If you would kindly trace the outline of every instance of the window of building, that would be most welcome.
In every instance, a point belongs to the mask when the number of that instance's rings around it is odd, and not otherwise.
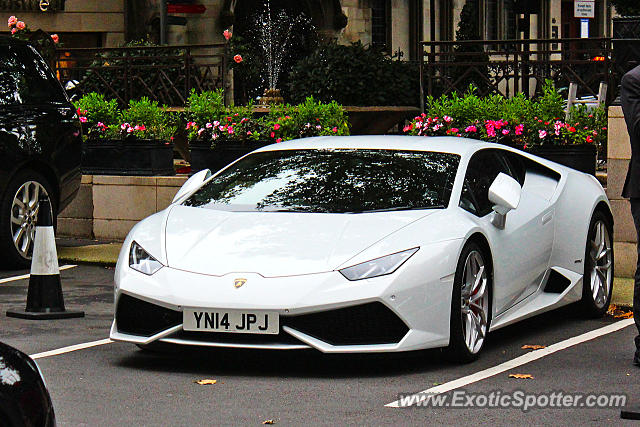
[[[481,0],[482,5],[481,9],[483,13],[484,17],[481,23],[484,27],[483,32],[485,40],[504,40],[517,38],[517,15],[515,11],[515,4],[513,0]]]
[[[390,2],[387,0],[371,0],[371,32],[372,38],[371,45],[382,50],[389,52],[391,51],[390,34],[391,25],[390,24],[391,13]]]

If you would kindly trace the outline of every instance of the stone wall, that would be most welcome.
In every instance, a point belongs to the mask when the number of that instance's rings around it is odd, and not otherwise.
[[[135,224],[146,217],[167,207],[179,189],[186,180],[187,176],[165,177],[142,177],[100,176],[84,175],[79,193],[72,203],[58,215],[57,232],[59,236],[94,239],[109,241],[122,241]]]
[[[124,0],[65,0],[65,11],[43,13],[39,12],[28,12],[22,11],[4,12],[0,13],[7,18],[11,15],[15,15],[20,19],[26,22],[32,30],[42,29],[50,33],[101,33],[103,44],[108,47],[120,45],[124,40]],[[1,30],[5,31],[7,25],[2,25]]]
[[[621,106],[610,106],[609,110],[608,129],[608,152],[607,175],[607,195],[611,203],[614,219],[614,238],[615,270],[616,276],[633,277],[635,271],[637,254],[636,249],[637,236],[630,211],[629,201],[621,197],[622,190],[631,153],[629,139]]]

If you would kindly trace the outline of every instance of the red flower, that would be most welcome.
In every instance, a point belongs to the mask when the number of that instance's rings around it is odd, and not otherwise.
[[[591,136],[587,136],[586,138],[586,142],[588,143],[592,143],[593,142],[593,138]]]
[[[270,135],[271,138],[274,138],[275,137],[275,133],[273,132],[271,132]]]
[[[276,131],[280,129],[281,125],[280,127],[280,124],[276,123],[274,126],[274,130],[276,130]]]
[[[240,64],[243,60],[242,56],[238,54],[239,55],[235,55],[233,58],[234,61],[239,64],[239,62]]]
[[[282,142],[282,138],[278,138],[276,141],[276,143],[278,143]]]
[[[59,43],[59,36],[57,34],[53,34],[52,33],[51,38],[55,44]]]
[[[569,132],[573,132],[572,133],[576,132],[576,131],[575,127],[572,127],[572,126],[568,128]]]
[[[232,36],[232,32],[227,29],[223,32],[224,39],[225,38],[228,42]]]

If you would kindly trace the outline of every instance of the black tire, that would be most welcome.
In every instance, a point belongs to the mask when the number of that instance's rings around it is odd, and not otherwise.
[[[613,235],[613,228],[611,222],[605,214],[600,211],[596,211],[593,216],[590,223],[585,250],[584,262],[583,291],[581,303],[585,316],[592,318],[601,317],[607,312],[611,299],[613,286],[614,270]],[[594,260],[592,249],[598,251],[592,243],[596,238],[599,226],[601,231],[606,228],[605,238],[609,256],[606,255],[595,262],[600,268],[600,274],[598,274],[594,268]],[[608,281],[608,290],[606,293],[606,299],[597,301],[593,294],[592,279],[593,274],[597,276],[601,279]],[[610,263],[610,268],[606,274],[602,275],[602,267]],[[604,251],[600,250],[600,253],[595,255],[596,259]],[[599,296],[605,293],[604,290]]]
[[[44,188],[50,198],[53,212],[53,221],[55,226],[57,215],[57,201],[54,196],[51,185],[46,178],[36,171],[26,170],[18,173],[9,183],[5,191],[1,196],[0,207],[0,265],[6,268],[28,268],[31,261],[32,245],[27,251],[26,257],[20,252],[14,243],[11,223],[12,209],[14,198],[23,185],[31,181],[37,183]]]
[[[477,359],[486,340],[486,335],[490,327],[491,317],[492,279],[491,262],[489,256],[481,246],[474,242],[470,242],[465,245],[458,261],[454,280],[451,305],[450,326],[450,341],[447,352],[452,359],[458,363],[468,363]],[[486,284],[487,311],[486,316],[486,329],[484,337],[478,349],[472,352],[468,347],[465,341],[465,335],[462,315],[462,297],[463,277],[465,268],[465,264],[470,255],[475,252],[480,255],[484,263],[487,281]]]

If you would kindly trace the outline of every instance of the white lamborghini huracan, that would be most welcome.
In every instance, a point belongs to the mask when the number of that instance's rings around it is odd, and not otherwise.
[[[124,242],[115,273],[115,315],[110,339],[146,346],[154,343],[270,349],[316,349],[323,352],[370,352],[403,351],[447,346],[455,358],[464,362],[476,358],[488,332],[537,314],[577,301],[589,316],[601,315],[608,309],[613,283],[613,219],[607,197],[596,178],[512,148],[467,139],[396,136],[316,137],[276,144],[256,150],[214,174],[207,170],[193,175],[179,191],[170,207],[137,223]]]

